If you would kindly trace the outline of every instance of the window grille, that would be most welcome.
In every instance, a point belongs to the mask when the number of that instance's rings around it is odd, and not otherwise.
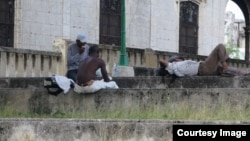
[[[101,0],[100,3],[100,44],[106,44],[119,46],[120,45],[121,35],[121,0]]]
[[[180,53],[197,54],[198,46],[198,23],[199,7],[198,5],[190,1],[184,1],[180,3],[180,18],[179,37],[179,51]]]

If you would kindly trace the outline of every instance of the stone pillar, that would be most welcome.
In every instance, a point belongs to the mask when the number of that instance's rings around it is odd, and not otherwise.
[[[154,68],[158,67],[157,66],[157,61],[158,63],[157,58],[152,49],[145,49],[145,67]]]
[[[0,51],[0,67],[1,65],[0,70],[0,77],[6,77],[7,69],[7,53],[2,51]]]
[[[33,66],[34,58],[33,59],[32,54],[27,54],[26,65],[26,75],[24,76],[28,77],[32,77],[33,75],[34,70]]]
[[[41,66],[42,64],[43,68],[42,73],[41,75],[44,77],[47,77],[51,75],[49,75],[50,69],[50,64],[49,66],[50,62],[49,64],[50,60],[50,56],[43,56],[42,60],[43,59]]]
[[[249,61],[249,51],[250,45],[249,47],[250,43],[249,45],[250,37],[249,39],[250,35],[249,36],[250,32],[250,28],[249,25],[246,25],[245,29],[244,27],[245,33],[245,61]]]
[[[17,57],[16,62],[16,68],[17,66],[16,71],[16,76],[19,77],[23,77],[24,75],[25,70],[24,65],[25,63],[24,62],[26,61],[24,57],[24,54],[22,53],[17,53],[16,56]]]
[[[33,61],[35,61],[34,66],[34,76],[39,77],[41,76],[41,55],[40,54],[36,54],[35,56],[35,60]]]
[[[62,56],[59,65],[57,67],[57,71],[55,71],[59,73],[57,74],[64,75],[65,75],[67,70],[67,57],[66,59],[67,55],[67,41],[63,39],[55,39],[53,42],[53,50],[59,52],[63,53],[62,54]]]
[[[8,57],[7,57],[9,60],[7,73],[9,74],[6,76],[12,77],[16,77],[16,61],[15,63],[16,59],[16,54],[14,52],[10,52]]]

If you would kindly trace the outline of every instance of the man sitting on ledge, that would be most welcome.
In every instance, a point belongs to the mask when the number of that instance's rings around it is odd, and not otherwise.
[[[228,67],[227,62],[229,58],[224,45],[222,44],[218,44],[214,49],[208,57],[203,61],[183,60],[173,61],[175,62],[170,62],[166,60],[160,60],[159,62],[162,68],[163,67],[169,74],[173,75],[173,74],[179,77],[199,75],[199,76],[212,75],[232,76],[237,75],[245,75],[249,73],[245,72],[244,72],[236,68]]]
[[[99,47],[96,45],[92,45],[89,49],[89,55],[86,59],[81,62],[78,72],[77,77],[77,81],[74,88],[74,91],[78,93],[92,93],[96,92],[101,89],[110,88],[115,88],[115,89],[119,88],[116,83],[116,82],[110,80],[106,69],[106,65],[104,61],[105,60],[100,59],[99,56]],[[100,68],[102,76],[102,78],[97,78],[96,75],[96,71]]]

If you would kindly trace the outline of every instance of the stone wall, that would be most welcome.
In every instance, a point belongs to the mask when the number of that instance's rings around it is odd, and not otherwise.
[[[138,107],[140,112],[156,106],[160,112],[166,108],[173,108],[187,105],[196,109],[203,106],[211,109],[222,106],[237,107],[236,109],[244,108],[248,109],[250,100],[249,91],[249,77],[235,78],[225,78],[217,77],[209,79],[213,83],[217,85],[225,85],[227,89],[221,88],[215,88],[215,86],[205,86],[200,89],[191,87],[187,88],[157,89],[148,89],[147,86],[136,89],[103,90],[93,94],[77,94],[72,91],[66,94],[61,94],[57,96],[48,95],[45,89],[27,88],[20,89],[20,88],[3,85],[0,89],[0,107],[8,109],[12,108],[21,113],[33,112],[51,114],[67,112],[86,113],[90,112],[94,113],[97,111],[113,111],[117,110],[121,111],[136,110]],[[65,119],[59,118],[55,119],[17,118],[0,118],[0,141],[25,141],[29,140],[36,141],[95,141],[164,141],[173,141],[173,125],[188,125],[192,124],[207,125],[212,125],[235,124],[246,125],[250,122],[237,120],[233,121],[211,120],[207,121],[175,120],[146,120],[138,118],[138,119],[85,119]],[[193,78],[184,78],[185,80],[180,82],[188,84],[195,79],[196,84],[208,85],[207,77],[197,77]],[[142,81],[141,83],[147,84],[149,81]],[[184,87],[180,83],[176,83],[180,87]],[[203,82],[198,83],[198,80],[203,80]],[[28,79],[26,82],[31,83]],[[218,79],[218,83],[214,81]],[[221,82],[221,80],[226,82]]]
[[[52,1],[46,0],[41,1],[37,0],[15,0],[15,36],[14,47],[19,48],[40,50],[49,51],[53,51],[51,45],[54,39],[66,39],[75,40],[77,35],[78,34],[83,32],[87,34],[89,43],[99,44],[99,24],[100,0],[70,0],[72,1],[56,0]],[[158,50],[156,51],[179,52],[179,5],[181,0],[143,0],[126,0],[126,35],[127,47],[132,48]],[[211,50],[219,43],[223,43],[224,33],[224,14],[227,0],[191,0],[199,5],[199,12],[198,48],[199,46],[198,54],[203,55],[208,55]]]
[[[14,110],[15,112],[47,114],[54,114],[58,112],[66,113],[77,112],[82,114],[90,112],[94,113],[103,112],[110,112],[123,111],[125,112],[146,111],[150,109],[167,109],[170,107],[178,109],[178,107],[183,106],[191,108],[194,107],[203,107],[220,108],[220,106],[231,107],[237,107],[240,109],[244,109],[248,107],[250,98],[249,88],[214,88],[210,89],[202,88],[173,88],[169,89],[163,88],[126,88],[102,90],[96,93],[86,94],[78,94],[71,90],[65,94],[63,93],[57,96],[49,95],[46,89],[40,88],[11,88],[7,89],[1,88],[0,91],[1,95],[0,100],[0,104],[1,108],[10,109]]]
[[[61,53],[57,52],[41,51],[32,50],[24,49],[18,49],[6,47],[1,47],[0,50],[0,77],[40,77],[49,76],[53,74],[64,74],[64,70],[63,72],[60,67],[62,64],[62,57]]]

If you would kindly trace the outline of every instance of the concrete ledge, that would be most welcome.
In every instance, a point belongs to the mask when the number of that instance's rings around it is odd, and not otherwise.
[[[0,47],[0,52],[15,53],[31,54],[36,54],[50,56],[54,56],[61,57],[62,55],[63,54],[59,52],[47,51],[34,50],[28,49],[16,48],[4,47]]]
[[[178,104],[187,103],[191,106],[204,106],[204,105],[213,107],[221,104],[222,105],[234,106],[249,107],[250,95],[250,89],[246,88],[227,88],[199,89],[190,88],[180,89],[176,88],[168,89],[120,89],[114,90],[110,89],[102,90],[96,93],[92,94],[77,94],[72,90],[65,94],[61,94],[57,96],[49,95],[46,90],[42,88],[38,89],[31,89],[9,88],[6,89],[2,88],[0,90],[0,104],[1,108],[8,107],[14,108],[16,111],[23,112],[30,112],[45,113],[49,114],[54,113],[58,111],[68,111],[85,112],[89,111],[93,112],[98,111],[128,110],[133,109],[145,110],[149,108],[154,108],[157,106],[161,107],[172,106],[177,106]]]
[[[171,78],[167,77],[149,76],[148,77],[144,76],[138,77],[126,77],[114,78],[114,79],[117,83],[120,88],[250,88],[250,78],[249,76],[245,77],[240,77],[238,76],[234,77],[230,77],[210,76],[195,76],[191,77],[177,78],[174,83],[173,82],[170,86],[170,82]]]
[[[0,78],[0,88],[39,88],[43,87],[43,81],[44,77],[6,77],[4,78]]]
[[[250,76],[242,77],[229,77],[209,76],[197,76],[181,78],[177,78],[173,84],[169,85],[170,79],[172,78],[153,76],[138,76],[136,77],[113,77],[113,80],[117,82],[118,86],[121,88],[250,88]],[[43,77],[34,77],[26,78],[21,77],[17,78],[0,78],[0,88],[42,88],[43,86]]]
[[[159,68],[152,68],[138,67],[134,66],[134,72],[135,76],[156,76],[157,72],[157,69]]]
[[[135,76],[134,73],[134,68],[130,66],[116,66],[117,71],[116,69],[117,72],[114,72],[118,74],[114,74],[117,76],[122,77],[134,77]]]
[[[230,125],[235,124],[249,125],[249,122],[235,121],[177,121],[155,120],[104,120],[100,119],[96,120],[66,119],[0,119],[0,140],[3,141],[7,140],[14,141],[26,141],[27,139],[37,141],[101,141],[118,141],[122,140],[137,141],[173,141],[172,137],[173,125],[184,124],[211,124],[215,125],[220,124]]]

